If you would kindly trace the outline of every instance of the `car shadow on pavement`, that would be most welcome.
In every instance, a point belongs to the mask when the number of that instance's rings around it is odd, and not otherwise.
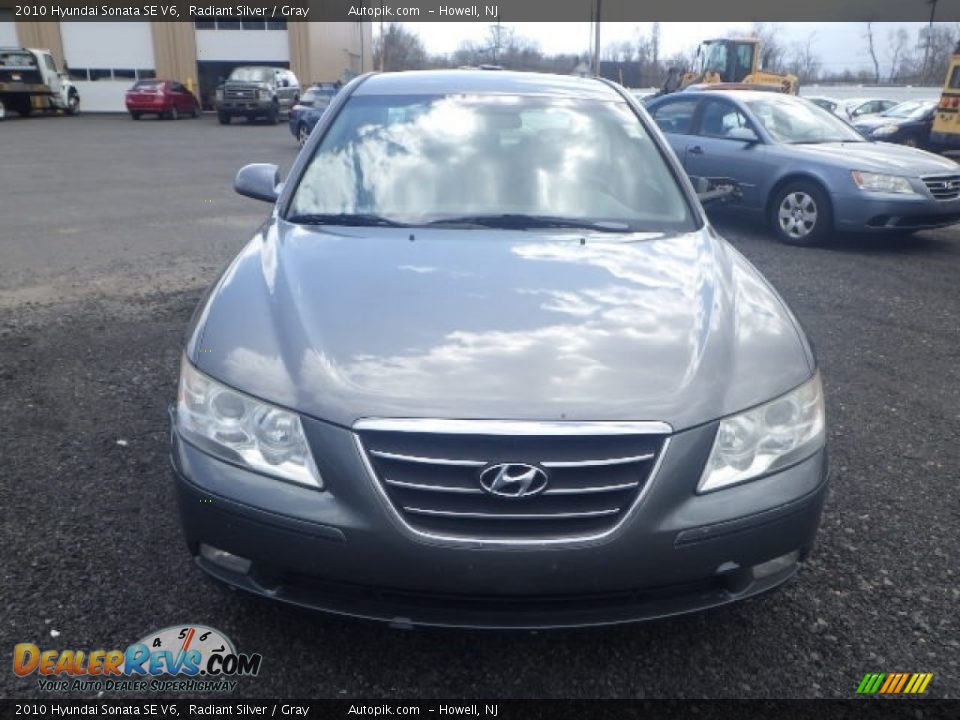
[[[960,225],[940,229],[919,231],[915,233],[864,233],[836,232],[826,241],[810,248],[796,247],[797,252],[812,250],[866,254],[898,254],[909,255],[935,253],[955,254],[960,251]],[[711,221],[720,234],[730,238],[747,238],[778,244],[773,234],[761,220],[720,212],[710,213]]]

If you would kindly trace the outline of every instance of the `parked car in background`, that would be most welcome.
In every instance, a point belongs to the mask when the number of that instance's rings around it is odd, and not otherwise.
[[[830,112],[834,112],[838,109],[839,102],[838,100],[824,96],[802,96],[807,100]]]
[[[646,107],[665,134],[689,176],[730,177],[741,186],[742,199],[724,207],[754,214],[767,220],[777,237],[784,242],[805,246],[827,239],[834,230],[867,231],[908,231],[949,225],[960,221],[960,164],[913,148],[873,142],[832,114],[803,99],[786,95],[745,91],[680,94],[659,98]]]
[[[131,89],[126,92],[125,105],[133,120],[138,120],[145,115],[155,115],[159,118],[177,120],[182,114],[195,118],[200,114],[199,100],[181,83],[173,80],[155,79],[144,79],[136,82]]]
[[[286,603],[411,626],[552,627],[616,623],[697,611],[764,592],[790,579],[812,549],[827,489],[824,404],[817,362],[799,324],[757,269],[715,232],[669,148],[626,90],[596,79],[529,73],[453,70],[376,74],[348,84],[339,112],[325,114],[281,186],[277,165],[243,167],[234,184],[239,193],[271,203],[269,217],[205,296],[188,330],[170,439],[174,476],[187,547],[198,568],[230,586]]]
[[[859,118],[853,122],[854,127],[873,140],[902,144],[914,147],[927,148],[931,147],[930,136],[937,107],[937,100],[912,100],[901,103],[882,113]]]
[[[865,98],[843,99],[833,111],[833,113],[850,122],[864,116],[878,114],[887,110],[898,104],[898,102],[890,99]]]
[[[310,133],[325,110],[340,89],[340,83],[315,83],[304,90],[297,102],[290,110],[288,119],[290,131],[297,140],[300,147],[304,145]]]
[[[271,124],[278,124],[281,114],[289,111],[296,103],[300,93],[299,83],[293,72],[283,68],[256,66],[242,66],[234,69],[221,87],[217,89],[215,97],[215,106],[220,124],[229,124],[234,117],[245,117],[251,122],[261,117]]]

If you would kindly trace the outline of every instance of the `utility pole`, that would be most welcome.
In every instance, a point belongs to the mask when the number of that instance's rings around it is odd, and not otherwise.
[[[931,8],[929,23],[926,37],[924,58],[921,82],[924,86],[927,82],[929,57],[933,36],[933,26],[936,7],[938,0],[927,0],[927,3]]]
[[[381,20],[379,24],[381,48],[380,49],[380,56],[379,71],[384,72],[385,68],[387,48],[385,35],[384,32],[384,22]]]
[[[596,7],[595,26],[594,30],[595,34],[594,43],[594,74],[599,77],[600,73],[600,34],[601,16],[602,0],[596,0]]]

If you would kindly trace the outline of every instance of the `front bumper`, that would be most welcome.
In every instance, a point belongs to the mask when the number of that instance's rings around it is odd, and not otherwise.
[[[217,112],[228,114],[267,114],[272,111],[273,105],[272,100],[224,100],[216,106]]]
[[[864,232],[918,230],[948,226],[960,222],[960,199],[941,201],[922,195],[905,195],[873,194],[862,192],[854,195],[840,195],[833,198],[837,230]]]
[[[614,535],[603,539],[530,547],[453,543],[411,536],[392,516],[367,473],[350,431],[304,418],[304,426],[328,488],[324,493],[272,479],[214,459],[172,434],[172,459],[181,517],[188,546],[200,568],[231,586],[301,606],[398,624],[501,628],[573,627],[650,619],[701,610],[739,600],[772,588],[788,579],[812,547],[826,493],[827,461],[824,451],[788,469],[743,485],[700,496],[693,492],[712,441],[715,424],[673,435],[659,472],[634,513]],[[200,554],[201,543],[253,561],[248,572],[231,571]],[[788,559],[762,577],[755,567],[787,555]]]

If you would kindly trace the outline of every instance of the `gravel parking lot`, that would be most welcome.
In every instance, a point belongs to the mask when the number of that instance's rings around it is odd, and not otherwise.
[[[159,122],[115,116],[13,119],[0,124],[0,449],[4,470],[0,493],[2,648],[29,641],[50,648],[120,648],[153,630],[188,621],[220,628],[244,651],[264,654],[262,674],[239,685],[234,695],[265,697],[850,697],[866,672],[933,672],[930,697],[960,697],[959,571],[960,507],[957,494],[960,447],[960,229],[896,238],[839,238],[827,248],[799,249],[774,244],[758,226],[720,219],[721,231],[764,272],[791,305],[817,347],[828,398],[833,482],[817,550],[803,571],[782,590],[745,603],[691,617],[610,629],[552,632],[397,631],[381,625],[329,617],[218,591],[192,566],[181,541],[167,459],[167,405],[174,397],[180,338],[200,293],[263,218],[268,206],[232,194],[232,175],[245,162],[274,162],[289,168],[297,148],[285,126],[217,126],[215,118]],[[0,696],[42,696],[35,679],[15,679],[9,668],[0,673]]]

